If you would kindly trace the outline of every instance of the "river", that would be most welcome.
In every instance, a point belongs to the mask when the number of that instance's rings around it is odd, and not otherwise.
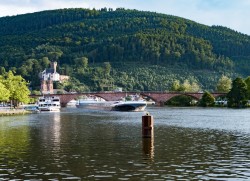
[[[150,107],[146,109],[154,118],[154,134],[152,138],[141,138],[141,123],[144,112],[119,112],[86,110],[74,108],[65,108],[58,112],[6,117],[0,117],[0,180],[118,180],[250,180],[250,109],[204,108],[188,108]]]

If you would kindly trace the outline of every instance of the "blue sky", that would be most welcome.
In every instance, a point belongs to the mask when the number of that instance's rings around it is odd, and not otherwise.
[[[129,9],[134,9],[157,12],[167,14],[174,15],[192,20],[202,24],[209,25],[220,25],[225,26],[240,32],[250,35],[250,22],[247,17],[250,17],[250,0],[0,0],[0,17],[10,15],[22,14],[27,13],[39,11],[52,9],[69,8],[94,8],[99,9],[103,7],[109,7],[113,8],[122,7]]]

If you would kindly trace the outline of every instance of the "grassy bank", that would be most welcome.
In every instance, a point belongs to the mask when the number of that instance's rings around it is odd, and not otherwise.
[[[0,109],[0,116],[7,116],[16,115],[20,115],[29,114],[30,112],[23,109]]]

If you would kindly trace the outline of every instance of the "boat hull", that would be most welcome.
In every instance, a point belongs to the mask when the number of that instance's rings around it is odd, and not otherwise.
[[[48,111],[55,112],[53,111],[57,112],[55,111],[60,111],[60,108],[59,107],[55,107],[49,106],[47,107],[39,107],[39,110],[42,111]]]
[[[116,104],[113,105],[111,110],[116,111],[128,111],[137,112],[144,111],[147,105],[146,102],[135,102],[132,101],[128,102],[120,102]]]

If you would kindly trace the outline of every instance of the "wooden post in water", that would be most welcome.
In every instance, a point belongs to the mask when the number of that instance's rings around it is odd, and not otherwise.
[[[146,115],[142,116],[142,137],[145,138],[149,138],[153,137],[153,125],[154,123],[153,116],[149,115],[149,113],[146,113]]]

